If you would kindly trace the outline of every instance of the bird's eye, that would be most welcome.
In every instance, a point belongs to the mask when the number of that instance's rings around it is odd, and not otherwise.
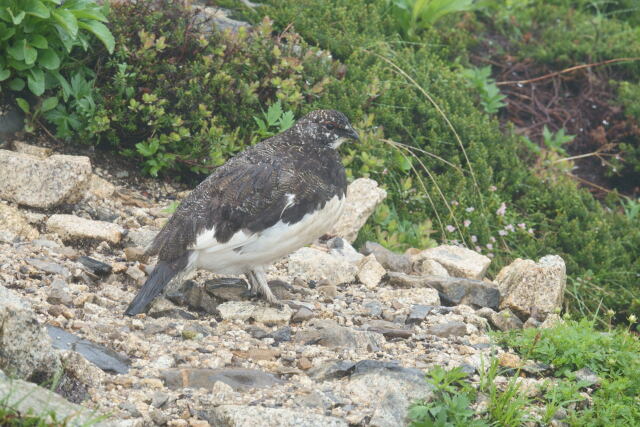
[[[324,123],[325,128],[331,131],[335,129],[335,125],[332,123]]]

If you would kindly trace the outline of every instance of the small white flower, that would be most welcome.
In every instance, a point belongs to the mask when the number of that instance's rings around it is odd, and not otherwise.
[[[475,251],[479,253],[482,252],[482,248],[479,246],[475,246]]]
[[[501,236],[505,236],[509,233],[505,230],[499,230],[498,233]]]
[[[453,232],[457,229],[455,227],[451,225],[448,225],[445,227],[448,232]]]
[[[535,231],[531,228],[529,228],[528,231],[529,234],[533,234],[534,232]]]
[[[629,315],[627,319],[630,322],[628,323],[633,323],[637,322],[637,318],[634,314],[630,314],[632,315]]]
[[[495,192],[497,189],[497,187],[493,185],[492,184],[489,188],[490,191]]]
[[[458,206],[459,204],[459,202],[455,200],[452,200],[451,203],[452,206]]]
[[[476,209],[473,207],[469,207],[464,210],[469,213],[470,213],[474,211]]]
[[[471,237],[471,241],[474,243],[476,243],[478,239],[477,240],[477,236],[473,235]]]
[[[513,225],[514,224],[507,224],[509,225],[505,226],[505,229],[511,232],[513,232],[515,229]]]
[[[486,246],[488,250],[492,250],[493,248],[493,244],[489,243],[487,244],[486,245]]]
[[[518,227],[522,229],[525,229],[526,228],[526,224],[524,223],[521,223],[517,224]]]
[[[504,216],[506,212],[506,205],[503,201],[500,206],[496,211],[496,214],[499,216]]]
[[[471,221],[467,219],[463,222],[464,227],[469,227],[469,226],[471,223]]]
[[[495,237],[492,236],[488,239],[492,242],[495,243],[496,241]]]

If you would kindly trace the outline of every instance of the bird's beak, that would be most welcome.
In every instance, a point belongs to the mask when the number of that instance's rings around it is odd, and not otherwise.
[[[360,141],[360,138],[358,133],[352,128],[354,127],[349,126],[348,131],[348,137],[356,141]]]

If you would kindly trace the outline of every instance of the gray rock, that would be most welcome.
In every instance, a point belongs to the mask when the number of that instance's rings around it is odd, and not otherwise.
[[[462,336],[467,335],[467,326],[464,322],[457,321],[448,322],[434,325],[428,328],[427,333],[438,336],[443,338],[447,338],[453,336]]]
[[[305,307],[300,307],[291,318],[291,322],[298,323],[302,322],[307,321],[315,317],[315,313],[311,310]]]
[[[23,213],[17,208],[1,203],[0,204],[0,230],[6,231],[18,236],[26,240],[32,240],[39,237],[39,233],[34,227],[29,224],[29,222]]]
[[[291,329],[289,326],[287,326],[280,328],[272,333],[266,335],[274,340],[273,346],[276,346],[283,342],[287,342],[291,341]]]
[[[324,362],[310,369],[307,373],[309,376],[317,381],[326,381],[345,377],[351,374],[356,362],[340,360],[329,360],[331,361]]]
[[[118,374],[128,373],[130,362],[128,358],[99,344],[80,338],[60,328],[50,325],[45,325],[54,348],[58,349],[75,351],[85,357],[87,360],[106,372]]]
[[[56,393],[28,382],[17,379],[9,380],[5,378],[0,378],[0,396],[3,396],[3,406],[12,408],[22,414],[31,413],[43,417],[46,424],[56,425],[64,419],[64,425],[73,426],[79,426],[90,425],[100,427],[105,426],[116,426],[115,422],[107,420],[99,421],[99,415],[95,411],[70,402]],[[55,414],[55,419],[51,418]]]
[[[335,321],[327,319],[315,319],[307,323],[306,327],[300,330],[295,334],[294,341],[308,345],[319,345],[331,348],[350,348],[357,349],[361,351],[376,351],[383,346],[386,342],[382,334],[366,331],[357,331],[350,328],[339,326]]]
[[[363,304],[363,307],[368,315],[371,317],[380,317],[382,313],[382,305],[377,301],[370,301]]]
[[[531,260],[516,259],[512,264],[503,268],[496,277],[495,281],[503,297],[499,308],[509,308],[523,320],[531,316],[535,317],[538,321],[542,321],[550,314],[561,308],[566,285],[566,270],[564,261],[561,257],[554,255],[549,255],[540,259],[538,264]]]
[[[159,408],[166,404],[169,399],[170,396],[166,393],[159,391],[155,391],[152,396],[152,400],[151,405],[156,408]]]
[[[348,187],[342,215],[327,234],[340,236],[351,243],[356,240],[359,230],[366,222],[377,206],[385,199],[387,195],[386,191],[378,187],[378,182],[367,178],[358,178],[351,183]]]
[[[273,427],[348,427],[346,422],[338,418],[310,413],[306,413],[299,410],[280,408],[270,408],[258,406],[222,405],[212,409],[204,411],[204,417],[212,426],[227,427],[252,427],[256,426]]]
[[[120,242],[124,230],[118,225],[109,222],[89,220],[72,215],[61,214],[51,215],[46,224],[48,231],[58,234],[63,241],[74,241],[83,240],[104,241],[116,244]]]
[[[509,308],[504,309],[497,313],[492,313],[489,320],[494,327],[502,331],[506,331],[516,329],[522,329],[523,323]]]
[[[53,274],[61,275],[62,277],[67,278],[71,276],[70,271],[66,268],[58,264],[48,260],[44,258],[26,258],[25,261],[29,264],[46,273]]]
[[[153,227],[144,226],[139,228],[130,230],[127,235],[127,242],[133,245],[138,247],[145,248],[151,243],[159,231]]]
[[[457,246],[449,245],[442,245],[437,247],[424,250],[415,257],[421,259],[430,259],[436,261],[446,269],[451,276],[480,280],[483,278],[492,260],[487,257],[469,249]]]
[[[425,320],[434,307],[432,306],[417,304],[418,305],[413,305],[409,314],[407,317],[406,322],[408,324],[418,324]]]
[[[380,333],[388,339],[397,338],[408,338],[413,335],[413,331],[409,329],[399,326],[398,323],[391,322],[384,320],[373,320],[362,326],[364,327],[362,328],[368,331]]]
[[[42,147],[31,145],[21,141],[13,141],[13,148],[16,152],[33,156],[43,159],[47,158],[53,153],[52,149],[46,147]]]
[[[232,19],[228,17],[230,11],[224,8],[198,5],[193,5],[193,8],[196,13],[195,18],[195,22],[201,27],[200,29],[205,33],[210,33],[217,29],[219,31],[229,31],[236,34],[241,28],[250,28],[250,24],[246,22]]]
[[[57,287],[51,287],[47,294],[47,302],[51,304],[56,305],[60,304],[69,307],[73,306],[73,298],[66,289],[64,289]]]
[[[425,287],[432,288],[437,290],[443,303],[447,305],[458,305],[463,304],[475,307],[488,307],[496,309],[500,303],[500,291],[484,281],[452,277],[430,276],[426,275],[418,276],[392,272],[387,274],[386,279],[388,283],[392,286],[404,288],[418,288]]]
[[[31,207],[47,209],[66,203],[75,203],[83,197],[88,186],[91,174],[91,165],[88,157],[80,156],[54,155],[43,160],[33,156],[4,150],[0,150],[0,198]]]
[[[205,388],[210,389],[218,381],[225,383],[231,387],[236,391],[246,391],[253,388],[267,388],[283,382],[272,374],[253,369],[235,368],[209,369],[205,368],[173,368],[160,371],[160,376],[167,387],[171,389],[190,388]]]
[[[298,277],[304,280],[313,280],[317,281],[326,280],[333,284],[349,283],[354,281],[358,270],[356,266],[343,257],[335,256],[321,250],[309,247],[304,247],[289,255],[287,265],[288,272],[291,277]]]
[[[373,413],[368,425],[383,427],[394,427],[407,424],[406,415],[410,403],[418,399],[429,399],[434,395],[430,387],[424,379],[424,373],[416,369],[382,367],[378,366],[378,368],[366,369],[361,373],[354,373],[345,388],[352,401],[357,404],[373,409]]]
[[[99,199],[104,199],[108,198],[112,196],[116,189],[114,185],[102,178],[95,174],[92,174],[90,180],[89,191],[95,196]]]
[[[36,317],[27,304],[23,302],[17,294],[0,285],[0,369],[12,377],[22,379],[41,381],[50,378],[61,369],[60,355],[53,348],[50,340],[43,326],[38,323]]]
[[[385,248],[381,245],[377,243],[368,241],[361,249],[361,253],[365,255],[373,254],[378,262],[388,271],[397,272],[403,272],[408,273],[412,272],[412,263],[409,257],[405,255],[395,253]]]
[[[423,259],[418,256],[418,260],[414,262],[413,267],[414,271],[420,274],[425,275],[443,276],[444,277],[451,276],[448,272],[441,264],[434,260],[429,258]]]
[[[597,374],[587,367],[586,367],[574,372],[575,377],[578,382],[582,383],[582,387],[591,386],[600,384],[600,379]]]
[[[108,276],[112,271],[112,267],[108,264],[87,256],[80,256],[77,261],[85,267],[92,273],[98,276],[103,277]]]

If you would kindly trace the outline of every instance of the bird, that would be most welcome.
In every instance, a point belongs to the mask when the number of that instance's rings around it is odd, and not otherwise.
[[[224,275],[245,275],[251,293],[262,297],[272,304],[278,305],[278,301],[269,288],[265,269],[274,262],[323,236],[340,217],[345,201],[347,185],[346,173],[337,149],[346,141],[360,139],[346,116],[337,110],[315,110],[302,117],[291,128],[258,143],[235,156],[216,169],[184,199],[145,251],[146,256],[158,256],[157,262],[145,283],[125,311],[125,315],[132,316],[147,311],[151,303],[173,279],[179,281],[194,270],[201,269]]]

